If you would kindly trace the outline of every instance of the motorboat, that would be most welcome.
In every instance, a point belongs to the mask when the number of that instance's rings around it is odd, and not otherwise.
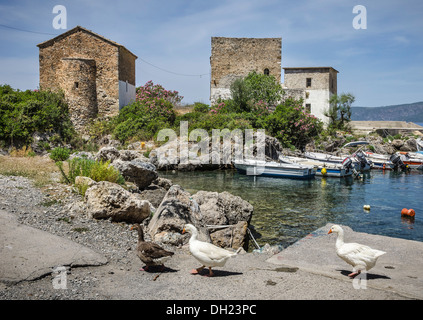
[[[234,163],[235,168],[241,173],[248,175],[255,176],[261,176],[282,178],[297,179],[314,179],[316,172],[316,168],[310,165],[290,163],[286,163],[271,161],[265,161],[245,159],[243,160],[235,160]]]

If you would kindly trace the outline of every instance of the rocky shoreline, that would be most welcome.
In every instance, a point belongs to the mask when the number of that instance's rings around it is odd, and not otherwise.
[[[164,272],[143,272],[138,270],[141,264],[134,251],[137,237],[134,231],[130,231],[127,222],[112,222],[108,219],[94,219],[76,213],[76,203],[82,202],[82,197],[73,191],[71,187],[61,184],[53,185],[40,189],[34,186],[32,181],[18,176],[0,176],[0,208],[15,215],[20,223],[43,230],[85,246],[105,256],[108,261],[104,266],[67,267],[67,289],[55,289],[52,285],[53,275],[49,275],[29,281],[22,281],[12,284],[0,283],[0,300],[97,300],[120,299],[155,300],[188,300],[234,300],[325,299],[358,299],[362,300],[385,299],[408,299],[393,292],[369,288],[365,290],[355,290],[349,281],[323,276],[298,269],[273,264],[266,261],[273,255],[271,252],[242,254],[229,260],[225,267],[215,269],[216,277],[193,276],[188,272],[194,267],[198,267],[198,262],[190,255],[186,244],[180,247],[168,246],[176,253],[167,264]]]

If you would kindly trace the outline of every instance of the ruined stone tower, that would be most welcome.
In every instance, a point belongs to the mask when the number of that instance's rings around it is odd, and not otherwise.
[[[40,84],[40,89],[63,90],[68,103],[72,120],[77,130],[84,131],[85,126],[93,119],[97,117],[106,117],[116,115],[122,107],[135,100],[135,61],[137,57],[121,45],[84,28],[78,26],[54,38],[39,44]]]
[[[210,60],[211,68],[210,99],[212,104],[216,102],[219,98],[224,99],[230,98],[230,86],[233,81],[238,78],[247,76],[252,71],[273,75],[277,81],[281,82],[281,56],[282,38],[237,38],[211,37],[211,56]]]

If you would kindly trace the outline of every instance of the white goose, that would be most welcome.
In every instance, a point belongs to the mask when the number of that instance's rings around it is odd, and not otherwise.
[[[333,225],[327,234],[333,233],[331,232],[337,233],[336,248],[336,252],[339,257],[349,264],[353,266],[356,271],[348,275],[350,277],[354,277],[361,273],[362,270],[369,270],[374,267],[378,258],[387,252],[379,250],[373,249],[365,245],[360,244],[356,243],[344,243],[344,232],[342,228],[338,225]]]
[[[231,257],[237,255],[241,248],[239,248],[236,252],[232,252],[216,246],[210,243],[197,240],[198,232],[195,226],[191,224],[186,224],[182,232],[183,234],[187,231],[191,233],[191,237],[189,241],[189,247],[191,254],[203,265],[198,268],[191,271],[192,274],[197,274],[202,271],[205,267],[209,267],[209,277],[214,275],[211,268],[217,266],[224,266],[227,260]]]

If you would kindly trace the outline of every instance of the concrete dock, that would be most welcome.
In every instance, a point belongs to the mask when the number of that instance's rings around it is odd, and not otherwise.
[[[140,262],[132,250],[128,251],[130,260],[123,264],[110,263],[102,254],[67,239],[19,223],[14,215],[0,209],[0,299],[67,299],[123,299],[196,300],[200,299],[223,300],[268,300],[299,299],[312,300],[319,299],[342,300],[398,300],[423,299],[423,242],[413,241],[355,232],[345,226],[345,242],[356,242],[388,252],[378,259],[377,265],[362,277],[352,280],[347,276],[353,269],[336,255],[335,244],[336,235],[327,233],[331,224],[322,227],[275,255],[259,253],[241,254],[230,259],[225,266],[214,269],[215,277],[194,276],[188,272],[199,264],[185,246],[176,250],[171,260],[166,264],[167,270],[161,273],[139,272]],[[68,266],[67,290],[57,290],[52,285],[52,279],[49,275],[55,266]]]
[[[414,299],[423,299],[423,242],[414,241],[356,232],[346,226],[342,226],[345,232],[345,243],[354,242],[362,244],[387,252],[378,259],[376,266],[356,279],[354,285],[361,286],[394,292]],[[337,256],[335,248],[336,234],[327,234],[332,224],[327,224],[267,260],[270,263],[298,268],[304,271],[323,276],[353,282],[347,275],[352,272],[352,267]]]

